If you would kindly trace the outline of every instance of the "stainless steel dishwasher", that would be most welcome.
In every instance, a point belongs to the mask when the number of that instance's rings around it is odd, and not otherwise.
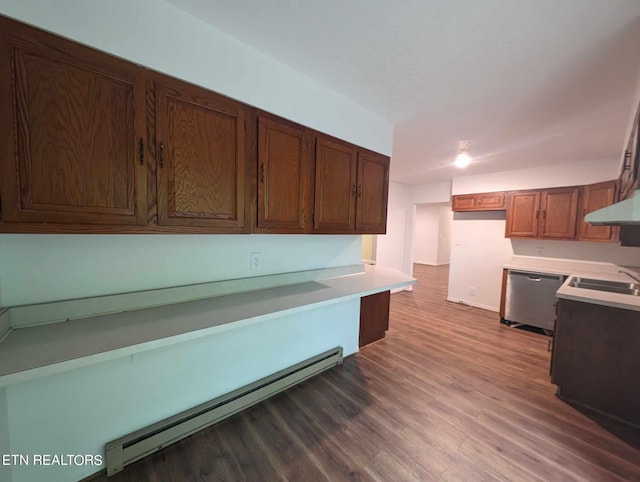
[[[564,282],[565,276],[542,273],[526,272],[514,270],[508,270],[505,310],[505,322],[510,323],[518,323],[537,327],[549,332],[554,330],[556,312],[555,308],[556,298],[556,292]]]

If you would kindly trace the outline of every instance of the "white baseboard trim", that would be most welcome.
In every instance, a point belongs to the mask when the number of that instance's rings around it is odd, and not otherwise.
[[[498,313],[499,311],[499,307],[491,306],[473,302],[467,300],[457,299],[447,297],[446,300],[455,303],[461,303],[474,307]]]

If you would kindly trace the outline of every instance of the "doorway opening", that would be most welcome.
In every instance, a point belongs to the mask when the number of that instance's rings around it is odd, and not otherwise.
[[[449,264],[451,251],[451,231],[453,216],[450,203],[431,203],[429,204],[416,204],[415,211],[412,244],[412,257],[413,263],[431,266],[441,266]]]

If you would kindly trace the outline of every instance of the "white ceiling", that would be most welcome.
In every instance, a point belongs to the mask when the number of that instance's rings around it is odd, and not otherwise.
[[[279,60],[395,123],[391,178],[399,183],[420,184],[447,179],[462,174],[451,166],[460,139],[469,139],[474,163],[465,171],[465,175],[555,163],[603,159],[620,160],[640,72],[640,0],[170,0],[173,4]]]

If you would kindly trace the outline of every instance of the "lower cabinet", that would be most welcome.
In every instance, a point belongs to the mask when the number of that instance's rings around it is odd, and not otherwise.
[[[558,303],[558,311],[553,344],[551,381],[558,386],[557,394],[560,398],[589,408],[636,426],[640,427],[640,384],[638,384],[638,368],[640,364],[640,312],[589,303],[560,299]]]
[[[361,298],[360,318],[359,347],[361,347],[383,338],[389,326],[390,291],[383,292],[367,296]]]

